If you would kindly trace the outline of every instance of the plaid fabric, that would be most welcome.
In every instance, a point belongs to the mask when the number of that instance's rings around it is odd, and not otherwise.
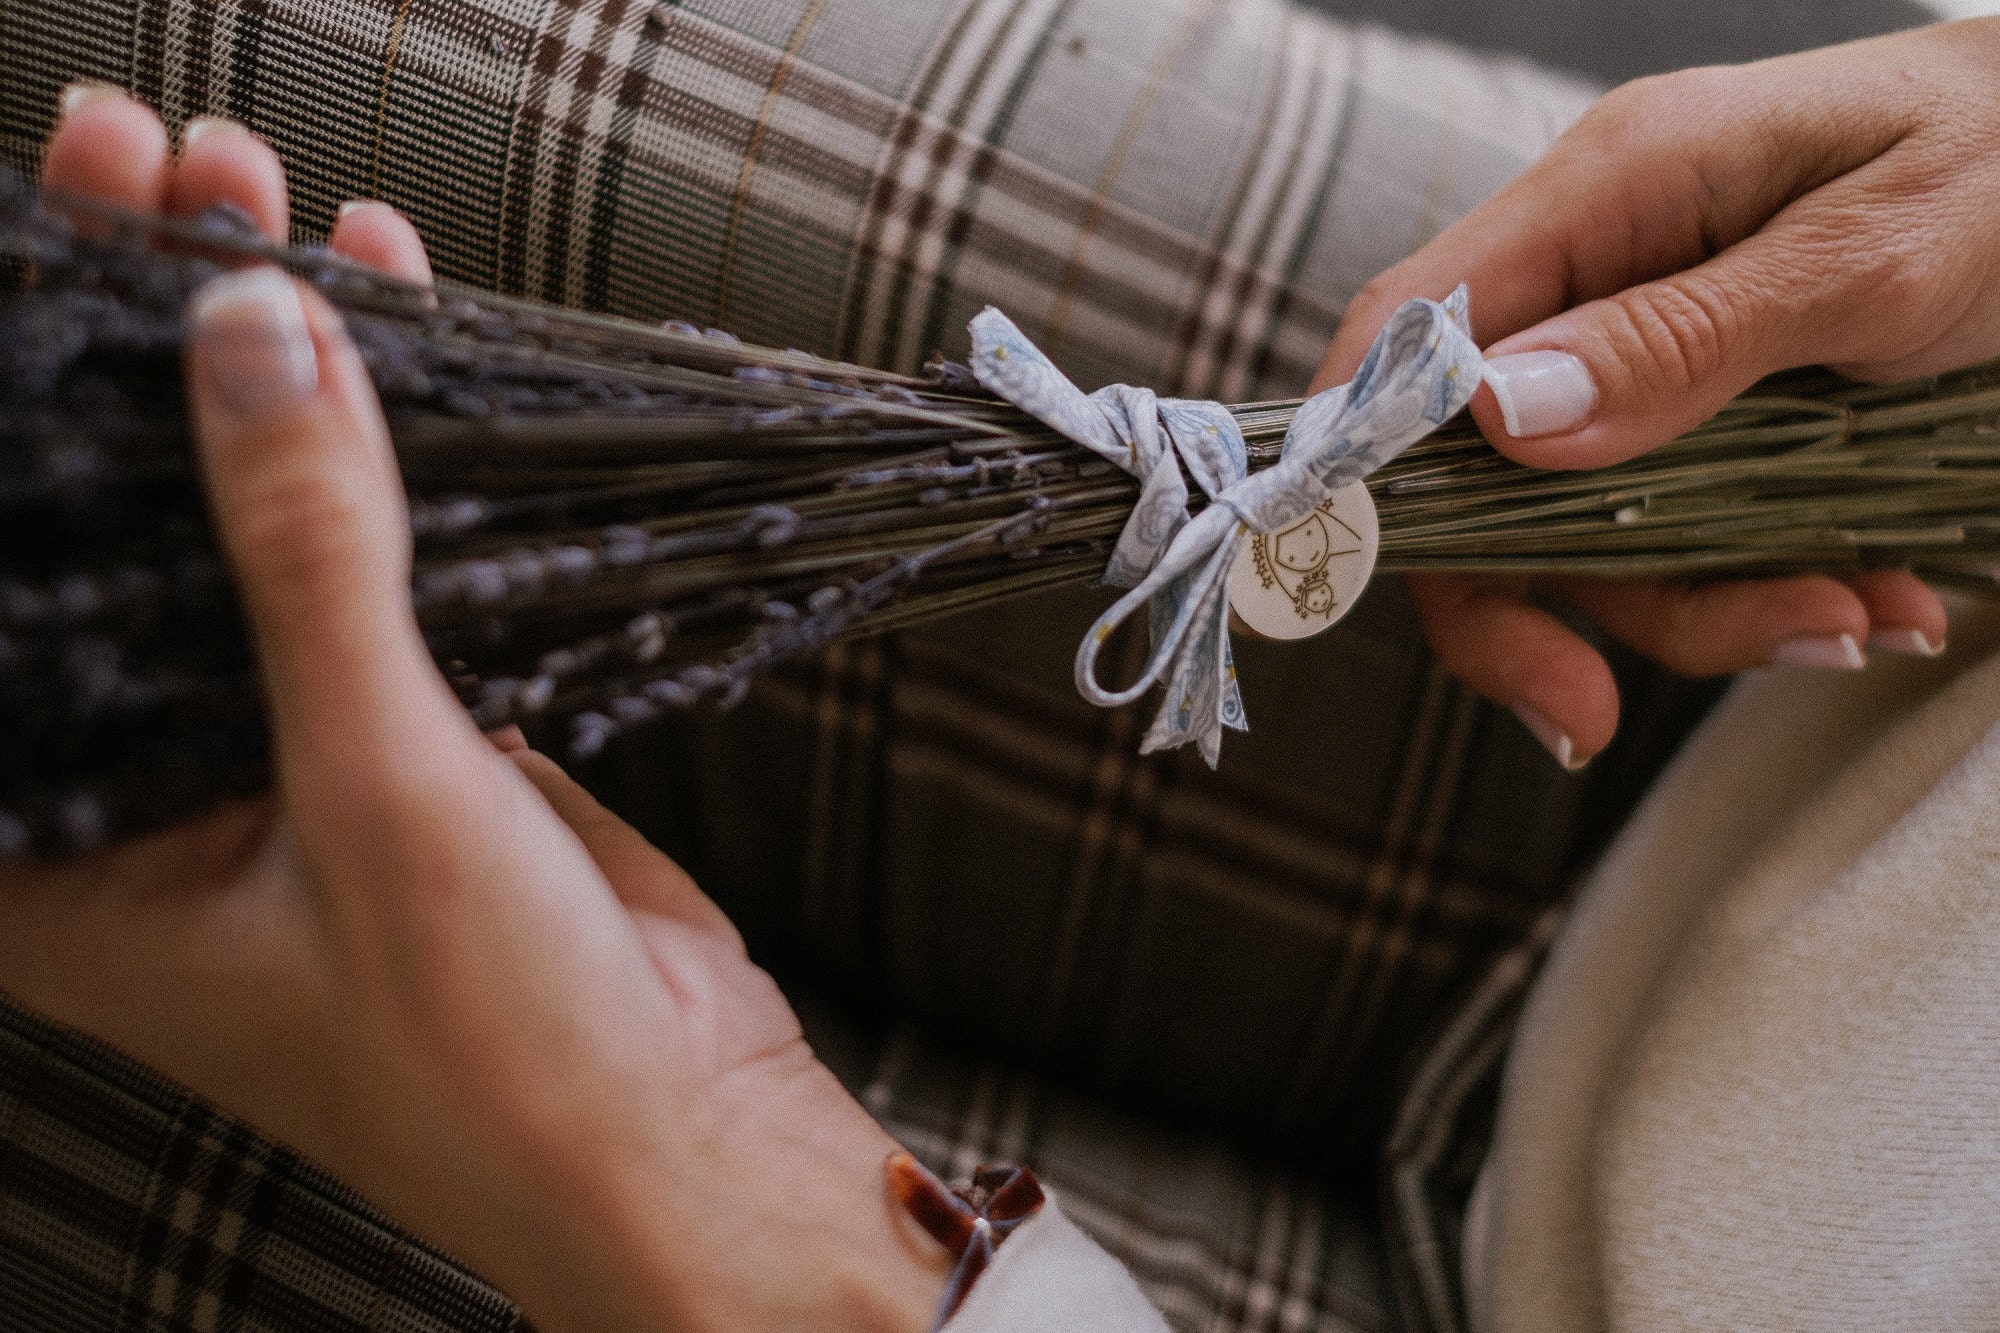
[[[1384,1152],[1383,1203],[1390,1280],[1399,1326],[1411,1333],[1463,1333],[1470,1325],[1464,1290],[1464,1220],[1494,1135],[1505,1057],[1533,981],[1567,912],[1552,908],[1520,944],[1499,958],[1415,1060]]]
[[[1244,399],[1297,393],[1356,287],[1517,171],[1583,106],[1589,90],[1521,65],[1331,21],[1271,0],[14,0],[0,7],[0,154],[31,166],[61,84],[80,76],[123,82],[168,113],[230,112],[269,135],[292,165],[301,233],[316,235],[347,196],[384,195],[416,217],[447,276],[647,317],[687,315],[757,339],[906,367],[961,340],[966,318],[999,302],[1075,376]],[[1096,1097],[1247,1143],[1302,1172],[1201,1229],[1212,1199],[1144,1210],[1126,1253],[1194,1254],[1184,1297],[1158,1287],[1189,1328],[1380,1326],[1368,1245],[1300,1238],[1356,1235],[1317,1172],[1372,1172],[1408,1054],[1446,1005],[1530,929],[1707,700],[1627,662],[1625,738],[1581,780],[1560,773],[1516,726],[1445,679],[1424,652],[1406,601],[1387,581],[1347,623],[1305,646],[1243,645],[1240,666],[1259,731],[1233,740],[1222,770],[1135,754],[1141,717],[1087,709],[1070,688],[1068,658],[1101,598],[1063,593],[837,649],[761,691],[735,716],[672,725],[622,744],[588,777],[621,809],[688,861],[783,975],[815,978],[870,1013],[1049,1072]],[[1072,1153],[1084,1220],[1126,1218],[1137,1186],[1091,1186],[1089,1163],[1121,1161],[1116,1136],[1092,1151],[1079,1135]],[[883,1109],[939,1152],[972,1122],[915,1096]],[[80,1100],[63,1114],[88,1139],[103,1115]],[[273,1171],[268,1144],[221,1138]]]
[[[501,1295],[442,1255],[407,1236],[322,1172],[110,1050],[42,1023],[0,997],[0,1333],[190,1333],[232,1329],[341,1333],[510,1333],[530,1327]],[[1188,1333],[1375,1333],[1389,1327],[1378,1240],[1360,1189],[1245,1161],[1227,1144],[1124,1123],[1091,1101],[1027,1076],[946,1056],[909,1031],[879,1039],[830,1008],[808,1003],[803,1009],[813,1043],[892,1131],[935,1170],[957,1180],[987,1161],[1027,1162],[1060,1190],[1069,1214],[1129,1265],[1175,1329]]]
[[[1351,292],[1519,170],[1589,99],[1589,89],[1516,65],[1327,21],[1274,0],[688,0],[17,0],[4,11],[6,76],[0,84],[5,153],[31,163],[63,81],[84,74],[129,85],[176,120],[199,111],[228,111],[267,133],[293,166],[303,230],[321,233],[340,199],[379,194],[410,210],[432,243],[441,271],[468,281],[644,316],[702,318],[750,338],[905,367],[962,342],[967,319],[997,300],[1081,382],[1118,377],[1232,398],[1294,394],[1309,377]]]
[[[1065,1076],[1122,1105],[1231,1133],[1262,1152],[1349,1170],[1370,1170],[1397,1103],[1399,1073],[1445,1009],[1535,924],[1708,698],[1694,687],[1669,687],[1621,656],[1629,704],[1622,740],[1582,783],[1559,771],[1509,717],[1472,699],[1429,662],[1400,589],[1381,588],[1334,632],[1305,644],[1239,644],[1238,668],[1259,719],[1212,774],[1195,756],[1139,758],[1143,715],[1092,710],[1070,685],[1070,657],[1101,601],[1080,591],[844,647],[760,691],[738,714],[683,724],[614,752],[591,781],[692,867],[782,975],[808,975],[890,1021],[909,1016],[941,1034]]]
[[[217,1329],[405,1333],[508,1333],[528,1327],[504,1298],[441,1255],[397,1230],[325,1174],[112,1050],[41,1023],[0,996],[0,1333],[189,1333]]]
[[[1065,1212],[1129,1268],[1174,1329],[1188,1333],[1371,1333],[1391,1327],[1381,1244],[1364,1182],[1287,1169],[1245,1154],[1227,1140],[1167,1129],[1108,1112],[1102,1102],[1063,1084],[960,1054],[904,1025],[881,1034],[809,999],[801,1012],[813,1045],[878,1118],[932,1169],[955,1181],[995,1161],[1027,1164],[1060,1192]]]
[[[62,0],[18,0],[1,11],[0,140],[14,158],[31,158],[62,82],[86,74],[130,84],[176,119],[206,109],[238,114],[271,137],[291,162],[307,235],[348,195],[385,194],[416,215],[450,276],[650,316],[687,312],[757,338],[907,366],[948,343],[985,301],[1001,302],[1077,376],[1255,398],[1304,384],[1350,293],[1524,165],[1588,99],[1588,90],[1522,65],[1332,21],[1274,0],[696,0]],[[1101,1091],[1250,1134],[1265,1147],[1356,1165],[1368,1161],[1390,1114],[1389,1070],[1440,1003],[1520,934],[1663,751],[1638,733],[1582,782],[1556,771],[1518,728],[1446,680],[1425,655],[1406,605],[1388,584],[1358,616],[1305,648],[1246,646],[1241,668],[1258,727],[1212,775],[1181,759],[1138,760],[1134,716],[1097,714],[1075,700],[1066,660],[1090,618],[1091,594],[1058,596],[835,652],[727,719],[632,744],[593,777],[618,806],[684,853],[766,952],[893,1011],[1089,1080]],[[1670,685],[1633,676],[1636,711],[1681,707]]]

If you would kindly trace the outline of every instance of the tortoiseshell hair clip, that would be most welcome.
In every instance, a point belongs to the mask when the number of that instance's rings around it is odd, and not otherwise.
[[[1005,1238],[1044,1207],[1045,1195],[1032,1171],[1024,1167],[985,1167],[976,1172],[969,1187],[952,1190],[907,1152],[896,1152],[887,1159],[886,1171],[891,1192],[911,1217],[955,1256],[957,1262],[930,1330],[936,1333],[955,1315]]]

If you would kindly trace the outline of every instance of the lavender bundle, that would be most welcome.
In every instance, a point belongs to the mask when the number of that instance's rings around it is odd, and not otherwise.
[[[718,330],[614,320],[453,287],[420,290],[315,250],[272,247],[228,209],[185,224],[43,197],[19,177],[0,175],[0,251],[31,276],[0,317],[0,854],[76,852],[187,817],[267,782],[267,743],[250,650],[231,583],[204,514],[179,383],[183,309],[191,292],[226,265],[274,261],[311,282],[341,310],[383,400],[408,487],[417,556],[411,597],[433,653],[481,725],[520,724],[535,742],[587,759],[620,731],[696,705],[732,706],[763,671],[833,641],[1099,576],[1138,493],[1134,479],[981,389],[963,368],[942,361],[913,378],[747,345]],[[1382,522],[1382,567],[1651,576],[1897,566],[1987,589],[2000,554],[2000,371],[1990,366],[1912,385],[1869,389],[1811,373],[1772,384],[1668,448],[1600,473],[1539,473],[1507,463],[1456,422],[1370,478]],[[1298,404],[1235,407],[1256,465],[1274,458]]]

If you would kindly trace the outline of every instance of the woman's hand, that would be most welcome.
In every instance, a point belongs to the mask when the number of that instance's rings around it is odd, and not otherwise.
[[[1322,368],[1322,385],[1348,379],[1386,315],[1409,296],[1438,296],[1469,282],[1477,331],[1510,402],[1483,389],[1472,412],[1494,447],[1523,464],[1547,468],[1603,467],[1655,447],[1703,421],[1768,373],[1819,362],[1865,380],[1894,380],[1936,373],[2000,354],[2000,19],[1950,24],[1740,67],[1695,70],[1632,83],[1609,94],[1533,168],[1356,298]],[[1540,591],[1576,606],[1621,640],[1686,675],[1719,674],[1772,662],[1860,667],[1860,648],[1929,655],[1941,649],[1947,621],[1939,599],[1911,575],[1891,573],[1696,584],[1414,576],[1408,583],[1439,659],[1476,689],[1518,713],[1561,757],[1579,765],[1608,744],[1617,725],[1616,685],[1600,655],[1526,598]]]
[[[481,736],[433,666],[410,610],[406,506],[378,403],[335,313],[313,293],[268,268],[218,279],[194,301],[187,381],[215,523],[244,595],[273,724],[277,795],[80,862],[0,870],[0,984],[30,1006],[124,1048],[337,1171],[398,1219],[498,1281],[546,1329],[920,1329],[942,1289],[947,1258],[891,1212],[881,1166],[894,1145],[810,1053],[788,1006],[722,915],[680,870],[517,738]],[[284,173],[271,150],[239,125],[209,120],[189,126],[177,158],[153,113],[109,89],[73,91],[46,160],[49,185],[130,207],[191,215],[227,199],[281,238],[287,227]],[[412,228],[383,205],[347,209],[331,242],[344,253],[422,281],[429,271]]]

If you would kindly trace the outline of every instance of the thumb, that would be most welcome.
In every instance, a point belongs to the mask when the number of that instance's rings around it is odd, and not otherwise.
[[[412,766],[449,763],[469,745],[486,750],[429,657],[409,605],[410,543],[406,503],[378,400],[338,316],[318,295],[271,267],[226,274],[203,287],[189,307],[188,393],[214,524],[239,586],[256,645],[284,786],[310,785],[354,795],[358,782],[412,777]]]
[[[1694,267],[1593,300],[1487,348],[1483,385],[1472,410],[1487,438],[1516,461],[1540,468],[1598,468],[1644,453],[1703,423],[1764,377],[1789,367],[1838,360],[1858,349],[1868,322],[1853,318],[1872,271],[1826,252],[1825,242],[1801,226],[1779,226],[1759,233]]]

